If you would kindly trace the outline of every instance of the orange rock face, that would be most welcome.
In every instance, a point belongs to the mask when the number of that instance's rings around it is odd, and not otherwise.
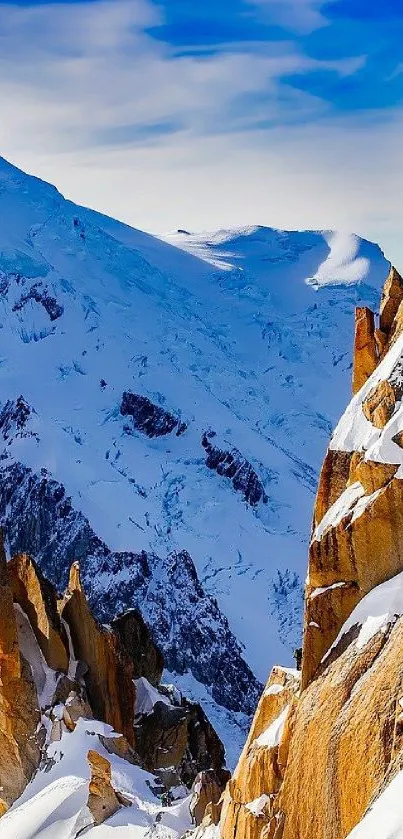
[[[378,354],[377,343],[375,339],[375,326],[374,315],[372,311],[366,307],[359,307],[356,309],[355,328],[354,357],[353,360],[353,394],[357,393],[375,369],[378,363]]]
[[[234,774],[225,791],[221,820],[221,834],[224,839],[261,839],[263,830],[268,827],[272,819],[274,802],[281,786],[287,759],[290,729],[287,723],[288,709],[292,709],[299,683],[297,675],[293,672],[274,667],[258,706],[247,741]]]
[[[40,762],[40,746],[37,733],[40,721],[37,695],[29,667],[20,654],[12,594],[3,544],[1,540],[0,551],[0,791],[0,814],[4,812],[8,807],[22,792]]]
[[[370,495],[385,486],[393,478],[397,471],[397,465],[364,460],[362,454],[354,454],[351,462],[349,480],[350,485],[358,481],[362,484],[366,495]]]
[[[376,586],[403,570],[403,483],[400,479],[390,478],[391,470],[390,465],[385,465],[384,475],[385,486],[362,499],[363,506],[362,513],[355,518],[350,509],[335,526],[330,528],[318,539],[313,540],[310,547],[309,564],[309,585],[306,593],[303,658],[303,687],[307,686],[314,677],[322,658],[337,636],[343,624],[359,600]],[[379,482],[382,469],[381,463],[373,471]],[[318,589],[326,589],[317,595],[320,603],[311,595]],[[319,628],[311,624],[317,623]]]
[[[69,661],[67,640],[57,608],[57,596],[53,587],[47,582],[34,562],[27,555],[17,555],[7,564],[14,601],[18,603],[27,616],[47,664],[53,669],[67,673]]]
[[[117,812],[122,805],[122,801],[112,786],[111,773],[111,763],[94,750],[89,750],[87,757],[91,772],[89,788],[89,795],[87,805],[92,815],[95,826],[101,824]]]
[[[314,511],[314,528],[318,525],[328,510],[340,496],[346,487],[350,474],[350,466],[352,454],[348,452],[333,451],[329,449],[326,454],[320,476]]]
[[[125,736],[131,746],[134,746],[134,724],[135,690],[133,682],[134,674],[133,664],[122,648],[116,635],[100,626],[93,617],[81,586],[78,565],[74,564],[71,570],[68,591],[60,606],[61,614],[69,627],[76,657],[85,662],[88,667],[85,679],[91,706],[96,717],[105,721]]]
[[[362,409],[365,416],[376,428],[384,428],[392,416],[396,407],[397,395],[389,381],[380,381],[371,391],[363,402]]]
[[[353,642],[302,694],[296,708],[286,771],[277,806],[284,816],[283,839],[310,839],[315,836],[324,839],[344,839],[360,820],[372,799],[377,795],[396,752],[396,719],[400,714],[399,700],[403,697],[403,620],[399,619],[389,633],[379,633],[360,651]]]
[[[399,273],[392,267],[384,286],[380,307],[380,328],[383,333],[389,334],[391,330],[400,305],[403,300],[403,281]]]
[[[216,777],[214,771],[209,771],[201,772],[196,778],[193,786],[191,803],[190,804],[190,811],[196,825],[200,825],[205,817],[206,809],[209,805],[209,811],[208,815],[211,816],[211,823],[213,823],[213,816],[214,810],[217,806],[222,794],[222,787]]]
[[[403,571],[403,481],[398,476],[398,453],[389,448],[394,464],[367,460],[365,450],[345,452],[329,449],[323,464],[315,506],[305,606],[301,692],[294,687],[286,698],[287,709],[277,747],[264,751],[252,749],[257,732],[261,733],[266,691],[260,703],[247,742],[236,771],[227,788],[220,824],[220,839],[346,839],[373,800],[403,764],[403,617],[394,617],[388,625],[358,644],[359,626],[353,626],[337,641],[339,633],[355,606],[372,589]],[[403,330],[403,280],[392,268],[383,292],[379,329],[374,330],[374,316],[366,309],[357,309],[353,385],[354,393],[360,389]],[[395,362],[391,374],[372,389],[361,407],[354,402],[354,410],[361,410],[374,429],[384,429],[401,401],[401,361]],[[403,448],[403,430],[396,422],[392,442]],[[283,708],[280,691],[277,699]]]

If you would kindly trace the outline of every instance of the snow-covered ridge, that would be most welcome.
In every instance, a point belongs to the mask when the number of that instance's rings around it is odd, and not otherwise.
[[[365,451],[365,456],[367,460],[394,464],[403,466],[403,449],[396,444],[392,439],[403,426],[403,406],[399,403],[392,417],[383,429],[378,429],[365,417],[362,407],[363,403],[375,386],[384,380],[388,380],[401,362],[403,351],[403,333],[397,339],[376,369],[357,394],[353,398],[334,431],[330,444],[331,450],[354,451]],[[396,477],[402,477],[403,473],[399,470]]]
[[[181,233],[170,244],[68,202],[51,186],[0,163],[0,358],[1,408],[22,398],[31,410],[25,434],[14,428],[3,439],[0,515],[12,549],[25,549],[51,568],[57,585],[66,572],[62,552],[73,543],[90,559],[84,579],[93,601],[110,610],[130,607],[147,580],[150,625],[157,615],[166,616],[161,632],[170,642],[171,668],[200,679],[208,672],[219,642],[223,676],[235,696],[247,670],[240,651],[261,682],[274,660],[288,660],[299,639],[303,576],[312,503],[320,465],[332,426],[346,402],[349,389],[353,308],[358,303],[376,307],[388,266],[379,247],[359,239],[329,239],[329,233],[281,231],[260,227],[196,237],[187,252],[181,248],[193,238]],[[187,426],[181,434],[148,435],[141,424],[135,428],[121,412],[123,395],[135,394],[138,405],[154,406]],[[209,469],[203,440],[212,432],[224,457]],[[238,491],[231,473],[236,466],[253,481],[259,492]],[[181,596],[172,592],[186,577],[185,619],[174,619]],[[198,657],[198,638],[212,638],[210,661]],[[201,606],[208,594],[218,602],[208,618]],[[179,561],[172,572],[170,557],[186,557],[182,575]],[[220,637],[224,615],[230,622],[225,642]],[[26,523],[19,533],[12,526],[17,515]],[[313,287],[306,283],[314,276],[325,278]],[[186,622],[189,644],[181,643]],[[57,537],[64,531],[56,561]],[[255,639],[271,638],[270,648]],[[169,577],[169,598],[164,588]]]
[[[257,226],[250,226],[233,229],[223,229],[218,231],[197,233],[181,230],[165,235],[165,240],[209,263],[220,270],[229,271],[236,269],[243,270],[245,257],[239,246],[240,242],[248,241],[270,247],[271,254],[269,258],[271,262],[284,259],[284,242],[285,232]],[[371,273],[371,246],[354,234],[338,231],[330,231],[317,234],[323,237],[329,248],[328,253],[312,277],[306,277],[306,283],[316,289],[329,285],[348,285],[363,282]],[[287,259],[292,261],[292,251],[288,251]],[[315,235],[307,231],[307,237]]]

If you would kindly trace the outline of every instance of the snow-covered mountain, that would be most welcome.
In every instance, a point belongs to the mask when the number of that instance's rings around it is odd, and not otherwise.
[[[236,749],[233,721],[241,724],[254,708],[266,673],[275,660],[291,661],[292,648],[299,645],[303,579],[312,505],[320,466],[331,429],[349,396],[353,313],[356,303],[376,306],[389,265],[378,247],[354,236],[337,233],[279,231],[262,227],[197,236],[181,231],[163,241],[67,201],[52,187],[0,161],[0,430],[2,435],[0,513],[10,549],[30,552],[57,586],[64,586],[71,561],[79,558],[86,590],[98,615],[105,621],[129,606],[138,605],[153,631],[176,682],[205,702],[221,735],[225,726]]]

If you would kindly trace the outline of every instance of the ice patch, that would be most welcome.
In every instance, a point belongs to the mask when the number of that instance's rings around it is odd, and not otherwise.
[[[312,542],[321,540],[326,531],[331,528],[336,527],[349,512],[360,498],[365,494],[365,490],[359,481],[348,487],[344,491],[332,506],[328,510],[315,530],[312,538]]]
[[[336,639],[322,661],[326,661],[332,649],[336,647],[342,637],[357,625],[361,627],[356,643],[357,649],[362,649],[376,633],[387,628],[388,624],[396,617],[403,615],[403,571],[389,580],[379,585],[370,592],[360,601],[344,624]]]
[[[270,686],[264,691],[264,696],[267,697],[273,695],[277,695],[281,694],[284,690],[284,686],[279,684],[275,684]]]
[[[273,748],[279,745],[283,732],[285,723],[289,710],[290,705],[287,705],[282,712],[261,735],[252,742],[251,747],[254,748],[260,748],[262,747]]]
[[[266,794],[262,794],[261,796],[257,798],[253,801],[246,804],[245,806],[254,816],[258,817],[263,815],[266,804],[270,801],[270,797]]]
[[[145,715],[147,716],[153,713],[155,704],[161,702],[166,705],[171,706],[169,699],[152,686],[145,677],[141,677],[135,681],[136,691],[135,716]]]

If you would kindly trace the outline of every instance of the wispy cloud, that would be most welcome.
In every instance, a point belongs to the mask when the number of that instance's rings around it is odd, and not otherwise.
[[[211,54],[179,55],[175,46],[153,38],[147,31],[161,21],[161,9],[145,0],[102,0],[98,2],[36,6],[24,8],[1,4],[0,44],[1,56],[0,104],[3,116],[0,136],[3,144],[15,143],[18,149],[29,140],[30,148],[45,143],[54,150],[86,147],[90,144],[137,141],[147,138],[147,130],[155,139],[171,130],[183,130],[194,136],[252,128],[266,120],[271,124],[295,122],[326,111],[326,102],[306,91],[294,90],[286,79],[293,74],[334,73],[342,77],[354,74],[364,61],[361,57],[336,60],[318,60],[305,55],[294,41],[286,40],[256,43],[253,51],[242,43],[225,44]]]
[[[328,20],[323,12],[323,8],[326,4],[326,0],[248,0],[248,2],[263,13],[269,21],[296,33],[305,34],[312,32],[328,24]]]
[[[355,38],[342,51],[330,37],[332,27],[341,27],[329,16],[347,0],[323,3],[318,0],[237,0],[184,4],[176,0],[89,0],[24,6],[0,2],[0,151],[19,165],[53,181],[71,197],[149,229],[163,229],[175,225],[213,227],[221,223],[267,223],[282,226],[351,227],[375,236],[375,226],[390,230],[394,218],[402,209],[397,183],[403,169],[399,138],[402,122],[399,107],[360,113],[340,108],[341,95],[358,96],[363,76],[373,71],[369,40]],[[381,221],[372,209],[385,191],[389,192],[387,213],[383,208]],[[197,17],[197,37],[187,41]],[[233,9],[232,25],[228,27],[228,13]],[[237,23],[250,21],[244,29]]]

